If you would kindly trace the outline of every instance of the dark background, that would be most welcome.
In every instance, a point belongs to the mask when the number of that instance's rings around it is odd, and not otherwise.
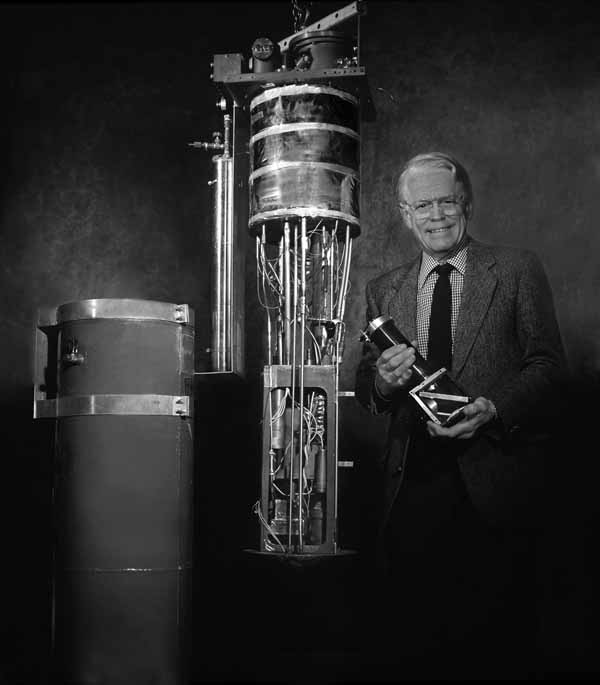
[[[276,41],[293,33],[292,4],[287,2],[1,4],[0,212],[1,250],[0,378],[2,403],[2,664],[7,683],[45,683],[49,665],[52,426],[32,420],[33,337],[38,308],[86,298],[137,298],[190,304],[196,312],[198,370],[205,369],[210,317],[209,290],[211,210],[208,182],[212,176],[210,154],[187,147],[188,142],[207,139],[221,126],[209,67],[213,53],[248,53],[255,38],[268,35]],[[398,221],[392,187],[399,165],[415,153],[437,148],[457,155],[471,172],[476,200],[471,233],[480,239],[536,249],[548,272],[570,365],[570,379],[560,398],[564,419],[553,460],[560,468],[538,556],[539,631],[535,648],[538,678],[591,677],[599,673],[597,564],[593,554],[598,533],[596,420],[600,354],[598,194],[600,190],[600,29],[592,3],[508,2],[371,2],[362,23],[362,55],[377,116],[362,129],[362,233],[355,243],[347,309],[348,341],[341,373],[341,390],[352,390],[364,317],[363,287],[371,277],[416,254],[416,247]],[[239,550],[258,545],[258,524],[251,509],[259,494],[259,413],[262,322],[254,291],[253,243],[247,238],[247,380],[231,390],[199,391],[196,442],[196,542],[194,584],[194,676],[197,680],[282,678],[280,669],[312,661],[349,676],[357,632],[351,599],[366,591],[349,571],[345,583],[316,572],[308,579],[296,571],[251,568]],[[369,458],[380,444],[383,425],[345,398],[341,408],[341,459],[354,460],[355,468],[340,475],[340,526],[343,546],[369,552],[372,529],[373,473]],[[314,610],[292,661],[285,662],[280,648],[291,610],[301,615]],[[332,585],[312,607],[306,596],[292,592],[289,583]],[[326,2],[312,4],[311,22],[346,4]]]

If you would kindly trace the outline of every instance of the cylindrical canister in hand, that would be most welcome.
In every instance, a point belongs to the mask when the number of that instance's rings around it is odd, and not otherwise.
[[[369,341],[373,342],[381,352],[395,345],[404,344],[410,347],[412,344],[400,331],[396,326],[392,318],[388,316],[380,316],[370,321],[365,331],[365,335]],[[425,379],[436,371],[420,354],[415,348],[415,362],[412,367],[413,375],[412,384],[415,385]]]
[[[415,361],[411,369],[413,374],[409,385],[412,389],[410,393],[422,410],[428,419],[447,427],[456,423],[462,418],[461,410],[464,405],[471,402],[471,398],[465,393],[447,373],[445,369],[436,368],[430,363],[415,349]],[[364,332],[365,338],[375,344],[381,352],[397,344],[413,345],[396,326],[392,318],[388,316],[381,316],[370,321]]]

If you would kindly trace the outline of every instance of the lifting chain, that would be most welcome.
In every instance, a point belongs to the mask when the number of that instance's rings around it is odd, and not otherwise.
[[[313,2],[300,2],[297,0],[292,0],[293,32],[294,34],[306,27],[310,13],[310,7]]]

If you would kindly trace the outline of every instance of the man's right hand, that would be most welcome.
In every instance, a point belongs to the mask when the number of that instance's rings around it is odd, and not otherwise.
[[[378,392],[384,397],[392,395],[395,390],[406,387],[412,376],[411,368],[415,361],[415,349],[417,344],[414,340],[411,347],[404,344],[395,345],[383,351],[377,360],[376,365],[376,373],[375,382]]]

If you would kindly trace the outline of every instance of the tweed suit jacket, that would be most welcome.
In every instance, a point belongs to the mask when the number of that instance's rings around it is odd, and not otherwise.
[[[520,515],[520,506],[533,501],[531,488],[536,486],[539,465],[544,461],[545,430],[548,420],[547,410],[564,377],[566,363],[550,287],[541,262],[533,252],[509,247],[488,245],[470,238],[461,302],[453,347],[452,377],[472,397],[484,396],[497,407],[499,421],[489,425],[471,440],[460,441],[466,445],[458,458],[459,467],[472,503],[492,522],[501,523]],[[381,523],[384,527],[401,485],[411,429],[417,409],[415,403],[405,390],[397,391],[390,402],[381,401],[374,392],[375,362],[380,353],[373,345],[366,343],[356,377],[356,398],[374,414],[385,413],[390,416],[385,452],[382,459],[384,493],[381,505]],[[416,338],[417,281],[421,260],[420,256],[369,282],[366,289],[367,321],[382,315],[390,315],[399,329],[410,341]]]

